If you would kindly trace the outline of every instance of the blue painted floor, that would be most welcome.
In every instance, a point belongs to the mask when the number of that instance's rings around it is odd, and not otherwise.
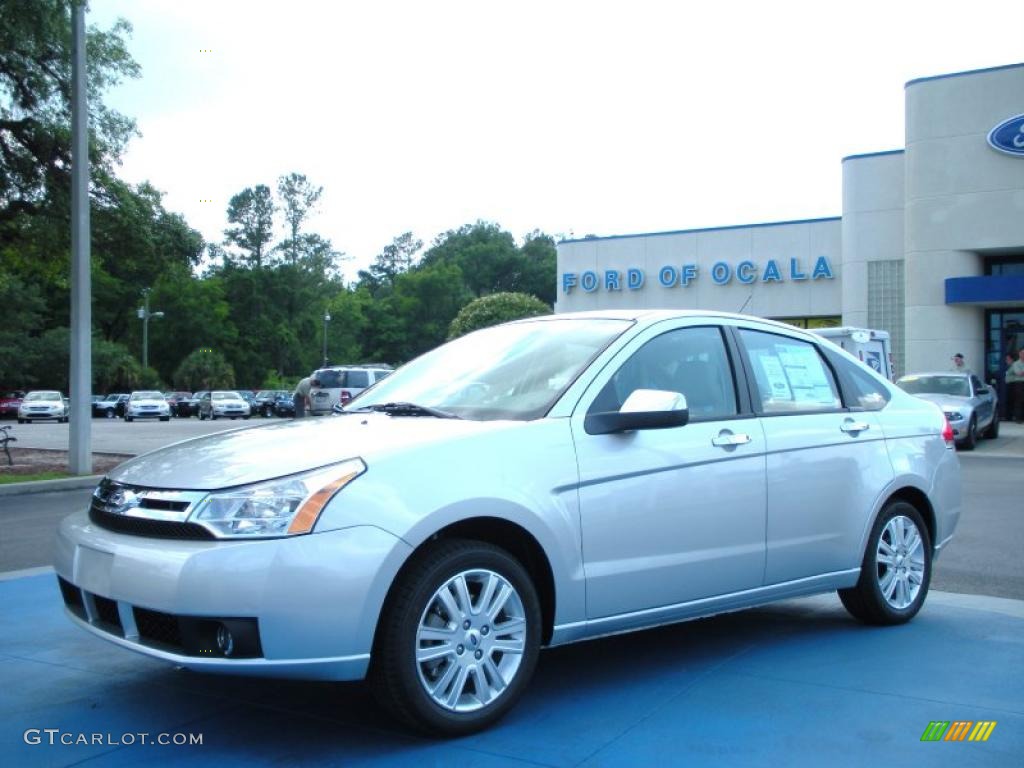
[[[678,765],[771,766],[879,765],[1020,766],[1024,752],[1024,613],[1019,602],[934,594],[914,622],[899,628],[871,629],[850,620],[834,596],[787,602],[772,607],[546,651],[527,695],[507,719],[486,733],[454,741],[430,741],[404,733],[377,710],[363,685],[288,682],[206,676],[174,669],[107,644],[74,627],[65,617],[52,573],[0,582],[0,766],[262,765],[303,764],[322,766],[670,766]],[[72,735],[157,733],[202,734],[202,746],[73,745],[24,743],[25,730],[49,728]],[[920,742],[924,729],[933,720],[997,721],[988,742]]]

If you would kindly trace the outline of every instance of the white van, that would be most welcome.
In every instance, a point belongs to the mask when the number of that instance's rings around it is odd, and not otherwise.
[[[814,333],[831,341],[859,359],[878,373],[893,382],[896,378],[893,364],[889,331],[849,327],[829,328],[813,329]]]
[[[320,384],[311,388],[309,397],[311,415],[330,414],[334,405],[339,404],[343,405],[367,388],[391,373],[392,369],[385,366],[335,366],[316,370],[311,377]]]

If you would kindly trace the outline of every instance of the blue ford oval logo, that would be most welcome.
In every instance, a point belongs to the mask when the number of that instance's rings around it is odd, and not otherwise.
[[[988,143],[995,149],[1001,152],[1017,156],[1024,157],[1024,113],[1007,119],[992,129],[988,136]]]

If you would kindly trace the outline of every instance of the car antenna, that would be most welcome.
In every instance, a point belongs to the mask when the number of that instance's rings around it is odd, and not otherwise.
[[[753,295],[753,290],[752,290],[743,304],[738,311],[738,313],[742,313],[751,300]]]

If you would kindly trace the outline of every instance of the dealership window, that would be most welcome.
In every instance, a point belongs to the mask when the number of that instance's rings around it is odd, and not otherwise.
[[[995,276],[1017,276],[1024,275],[1024,257],[1020,256],[1011,256],[986,259],[985,270],[986,275]]]
[[[813,329],[837,327],[841,326],[841,316],[813,316],[811,317],[787,318],[770,318],[795,327],[805,329]]]
[[[902,259],[868,261],[868,307],[867,324],[870,329],[887,331],[890,335],[890,347],[894,369],[894,373],[905,371],[905,341],[904,336],[905,314],[905,297],[904,264]]]

